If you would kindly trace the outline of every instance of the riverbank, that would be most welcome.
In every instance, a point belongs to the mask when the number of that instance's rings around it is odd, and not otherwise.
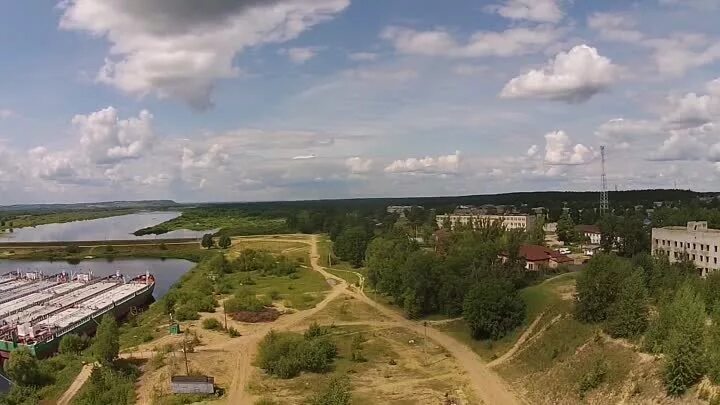
[[[128,241],[108,241],[66,242],[37,243],[29,244],[25,243],[19,244],[4,243],[0,244],[0,259],[18,260],[25,261],[29,260],[38,261],[61,261],[78,262],[89,259],[103,258],[107,259],[126,258],[156,258],[167,259],[171,258],[188,260],[198,262],[211,253],[201,247],[199,242],[195,239],[171,239],[160,241],[134,240]]]
[[[80,211],[40,214],[31,214],[15,216],[11,215],[7,218],[0,221],[0,231],[51,224],[56,224],[98,219],[106,218],[137,213],[141,209],[121,209],[119,210]]]

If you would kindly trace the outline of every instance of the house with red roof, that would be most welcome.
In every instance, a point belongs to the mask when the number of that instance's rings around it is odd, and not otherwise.
[[[557,251],[544,246],[534,245],[524,245],[526,244],[520,246],[518,255],[525,260],[525,269],[532,271],[537,271],[546,268],[554,269],[562,265],[567,265],[575,263],[573,259]],[[508,256],[507,252],[500,253],[500,258],[504,261],[508,260]]]

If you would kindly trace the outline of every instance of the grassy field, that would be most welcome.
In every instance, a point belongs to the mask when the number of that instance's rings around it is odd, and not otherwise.
[[[338,356],[334,363],[332,371],[326,374],[304,373],[296,378],[285,380],[268,377],[258,371],[250,385],[250,391],[267,400],[272,399],[274,404],[293,404],[304,403],[325,386],[333,376],[347,376],[350,380],[353,404],[370,405],[381,403],[404,404],[431,403],[442,403],[446,393],[451,393],[453,397],[462,398],[462,403],[467,403],[464,378],[453,361],[443,349],[417,335],[398,328],[379,328],[363,325],[331,327],[331,338],[338,348]],[[361,351],[365,361],[352,361],[352,340],[359,336],[363,340]]]
[[[163,234],[174,230],[185,229],[198,231],[209,230],[218,230],[216,234],[231,236],[254,235],[286,233],[288,229],[284,218],[273,218],[245,215],[240,212],[214,211],[202,208],[195,208],[183,212],[181,216],[154,226],[135,231],[135,235],[158,234]]]
[[[126,209],[121,210],[80,211],[32,215],[25,215],[11,218],[5,221],[4,225],[0,223],[0,230],[23,228],[24,227],[33,227],[39,225],[58,223],[63,223],[104,218],[129,214],[137,212],[139,210]]]
[[[476,340],[472,338],[470,329],[464,320],[458,320],[434,326],[447,333],[472,348],[479,356],[487,361],[491,361],[500,356],[511,348],[522,334],[537,317],[544,314],[540,324],[550,320],[559,313],[567,313],[572,305],[570,298],[574,287],[574,283],[577,273],[569,273],[547,280],[540,284],[523,289],[520,294],[527,306],[526,318],[522,325],[509,334],[496,341],[490,340]]]

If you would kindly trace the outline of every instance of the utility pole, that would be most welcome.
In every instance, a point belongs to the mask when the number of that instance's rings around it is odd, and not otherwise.
[[[183,335],[183,348],[184,358],[186,369],[186,375],[189,375],[189,366],[187,354],[186,339],[186,335]]]
[[[609,201],[607,187],[607,182],[605,166],[605,147],[604,144],[601,148],[601,165],[602,169],[601,176],[601,184],[602,188],[601,192],[600,211],[601,216],[604,216],[609,210]]]

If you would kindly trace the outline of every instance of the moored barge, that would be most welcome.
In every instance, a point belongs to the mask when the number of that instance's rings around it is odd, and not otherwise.
[[[155,283],[154,276],[148,273],[129,279],[118,273],[112,276],[101,278],[94,278],[92,273],[71,275],[63,273],[48,277],[36,272],[23,273],[16,272],[0,276],[0,363],[9,357],[10,353],[21,347],[26,347],[37,357],[47,357],[57,352],[59,343],[63,336],[69,333],[84,334],[93,333],[103,315],[110,313],[118,318],[125,315],[134,308],[141,307],[151,301]]]

